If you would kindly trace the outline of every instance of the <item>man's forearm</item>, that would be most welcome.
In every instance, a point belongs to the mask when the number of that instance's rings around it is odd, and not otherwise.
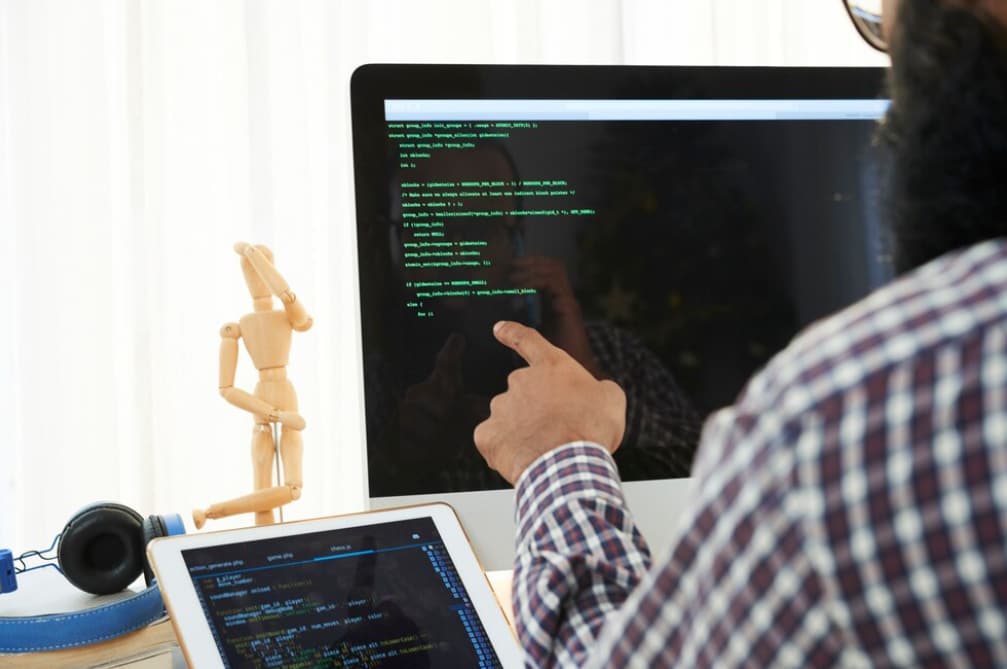
[[[531,465],[517,483],[517,513],[518,539],[513,592],[516,626],[529,660],[536,666],[575,666],[583,663],[608,614],[619,608],[650,566],[650,553],[626,508],[615,464],[604,448],[588,443],[573,443],[542,456]]]

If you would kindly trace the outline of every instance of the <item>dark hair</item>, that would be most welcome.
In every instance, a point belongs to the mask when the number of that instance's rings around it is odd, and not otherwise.
[[[1007,234],[1007,55],[1007,39],[1003,27],[990,18],[959,7],[944,6],[937,0],[913,0],[902,3],[891,45],[892,65],[888,81],[893,104],[879,131],[880,142],[892,151],[886,205],[896,272],[904,272],[952,250]]]

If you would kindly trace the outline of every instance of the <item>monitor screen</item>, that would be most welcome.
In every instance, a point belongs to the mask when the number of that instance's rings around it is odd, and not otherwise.
[[[492,338],[492,325],[503,318],[530,324],[600,378],[616,380],[627,395],[626,434],[614,457],[624,481],[687,477],[705,416],[734,400],[748,379],[806,325],[855,301],[886,281],[891,272],[883,258],[877,201],[878,157],[872,145],[874,126],[885,110],[879,69],[428,66],[365,66],[353,76],[353,122],[369,495],[373,497],[494,489],[508,484],[485,465],[472,443],[473,428],[488,416],[490,398],[506,389],[508,374],[524,363]]]

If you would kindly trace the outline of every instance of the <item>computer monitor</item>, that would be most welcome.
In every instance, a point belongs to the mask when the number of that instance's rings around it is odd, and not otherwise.
[[[487,568],[508,568],[513,554],[513,490],[483,463],[472,442],[472,432],[521,359],[492,339],[492,323],[507,318],[535,326],[599,377],[615,379],[627,394],[627,435],[615,455],[632,511],[655,550],[664,550],[688,493],[690,468],[704,418],[735,399],[747,380],[806,325],[857,300],[888,279],[877,201],[880,160],[870,140],[888,102],[881,98],[883,71],[865,68],[589,67],[368,65],[356,70],[351,85],[368,499],[375,508],[438,499],[454,504]]]

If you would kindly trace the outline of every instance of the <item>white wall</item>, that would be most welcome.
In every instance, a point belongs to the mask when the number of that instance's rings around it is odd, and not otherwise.
[[[837,0],[330,0],[144,0],[0,0],[0,402],[4,432],[0,443],[0,546],[26,547],[46,543],[76,508],[95,499],[118,499],[146,513],[188,509],[250,490],[249,419],[216,394],[218,329],[251,309],[231,243],[240,239],[271,244],[281,270],[317,318],[313,331],[295,337],[289,369],[306,415],[304,496],[286,517],[305,517],[361,509],[361,435],[347,82],[355,66],[368,62],[876,65],[885,61],[860,41]],[[242,357],[237,384],[250,389],[255,375]],[[245,524],[240,518],[216,527]]]

